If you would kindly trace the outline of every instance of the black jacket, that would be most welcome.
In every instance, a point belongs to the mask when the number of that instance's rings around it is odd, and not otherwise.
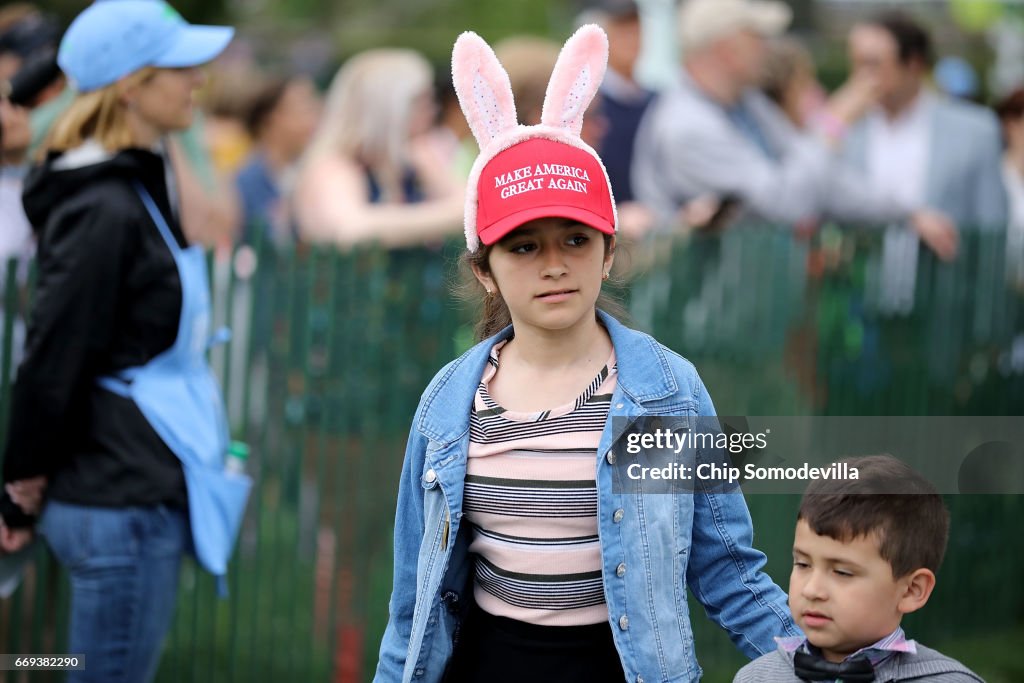
[[[130,182],[139,179],[154,198],[180,244],[187,244],[170,206],[162,156],[133,148],[102,160],[63,170],[53,168],[61,157],[54,154],[27,176],[23,197],[26,213],[38,236],[38,280],[28,328],[25,354],[15,381],[3,469],[4,483],[40,475],[50,477],[47,496],[66,502],[102,506],[167,504],[187,505],[182,466],[131,401],[97,387],[97,377],[146,362],[173,345],[181,306],[181,284],[171,253]],[[26,525],[8,496],[4,492],[0,512],[10,526]]]

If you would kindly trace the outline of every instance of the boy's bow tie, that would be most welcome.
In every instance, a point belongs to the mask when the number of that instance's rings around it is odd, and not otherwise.
[[[859,656],[841,663],[835,663],[827,661],[821,656],[798,651],[794,655],[795,674],[801,679],[807,681],[840,681],[844,683],[872,683],[875,679],[873,665],[869,659]]]

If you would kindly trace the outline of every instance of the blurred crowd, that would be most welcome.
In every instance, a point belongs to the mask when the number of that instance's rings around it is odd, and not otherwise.
[[[0,510],[0,547],[15,551],[29,540],[45,487],[70,557],[82,541],[73,533],[81,510],[172,504],[178,524],[165,537],[177,544],[197,486],[186,475],[219,471],[224,443],[195,448],[182,436],[228,433],[227,414],[270,412],[266,402],[254,409],[245,395],[266,396],[275,370],[268,352],[278,325],[268,274],[248,287],[227,286],[231,249],[323,245],[343,250],[370,243],[394,249],[437,245],[463,231],[467,181],[478,152],[447,68],[406,47],[377,47],[349,56],[333,76],[260,63],[222,26],[223,44],[184,60],[153,61],[139,35],[120,9],[98,1],[82,14],[105,15],[100,29],[81,29],[94,42],[79,60],[59,21],[31,2],[6,3],[0,11],[0,318],[13,317],[14,342],[3,339],[0,360],[19,365],[3,478],[35,492],[34,512],[9,493],[9,511]],[[865,14],[846,34],[847,79],[831,92],[819,81],[813,52],[790,32],[792,10],[779,0],[680,0],[674,19],[679,55],[670,84],[656,89],[637,75],[648,17],[640,0],[589,0],[577,23],[597,23],[609,37],[608,69],[580,134],[602,159],[616,200],[619,240],[638,243],[663,235],[712,235],[753,223],[756,236],[813,235],[825,228],[881,234],[876,298],[882,311],[902,315],[912,311],[920,259],[956,260],[970,231],[998,234],[1011,284],[1024,294],[1024,83],[990,108],[967,98],[978,90],[961,62],[942,62],[924,24],[903,13]],[[798,287],[775,287],[791,311],[808,272],[789,237],[746,258],[735,248],[716,262],[703,249],[743,233],[733,231],[725,239],[676,243],[673,268],[685,285],[649,278],[674,314],[654,316],[656,296],[648,296],[648,328],[658,316],[685,330],[687,348],[757,345],[752,312],[763,313],[768,286],[795,274]],[[493,44],[508,75],[520,125],[539,125],[561,41],[521,34]],[[844,352],[879,328],[864,320],[840,327],[831,318],[867,318],[862,305],[844,301],[793,335],[798,377],[813,377],[832,330],[841,328]],[[338,311],[310,310],[303,375],[288,367],[282,399],[290,424],[327,413],[306,384],[332,357],[313,343]],[[333,532],[311,467],[303,474],[301,527],[316,529],[319,577],[346,574],[333,559],[347,536]],[[223,412],[205,370],[207,348],[224,337],[206,334],[225,300],[237,338],[226,361],[239,404]],[[170,623],[182,545],[156,559],[163,569],[134,568],[163,586],[138,598],[158,606],[144,624]],[[924,357],[929,370],[953,368],[970,345],[932,323],[964,324],[952,314],[929,318]],[[25,323],[1,309],[24,291],[37,243],[41,266],[28,353],[24,353]],[[150,17],[150,36],[182,35],[184,21],[172,8],[139,1],[131,10]],[[85,642],[105,640],[85,614],[112,608],[73,595],[72,632]],[[140,377],[170,378],[188,389],[185,410]],[[877,345],[864,344],[864,364],[853,367],[862,386],[878,380]],[[91,566],[77,562],[77,594],[97,594]],[[792,318],[780,314],[762,338],[786,340]],[[189,243],[217,249],[212,305],[204,252]],[[140,222],[159,229],[135,245],[109,238],[135,234]],[[156,666],[162,632],[141,628]],[[972,332],[982,329],[1001,310],[993,304],[975,317]],[[268,301],[265,310],[236,326],[252,301]],[[317,599],[316,624],[326,624],[330,599]],[[741,290],[734,275],[745,268],[756,274],[743,283],[761,297]],[[217,456],[197,464],[182,456],[201,449]],[[829,388],[845,381],[842,365],[832,365]],[[416,293],[436,305],[439,290],[421,286]],[[103,585],[133,586],[106,571]],[[139,58],[132,69],[107,74],[129,58]],[[233,513],[235,531],[244,513],[244,496]],[[1015,328],[1015,348],[1024,351],[1024,336]],[[377,349],[390,365],[399,354]],[[84,203],[99,210],[80,220]]]
[[[578,20],[599,23],[610,37],[609,69],[582,136],[604,159],[618,204],[621,233],[629,240],[664,231],[719,230],[744,219],[785,226],[809,234],[828,221],[882,231],[887,261],[912,270],[921,244],[944,260],[954,259],[964,231],[1006,231],[1007,263],[1016,282],[1024,279],[1024,89],[1007,94],[991,109],[961,97],[977,91],[977,78],[961,60],[942,60],[925,27],[911,16],[891,11],[859,20],[847,33],[848,79],[830,94],[818,80],[812,52],[788,32],[792,16],[788,5],[770,0],[684,0],[677,13],[676,33],[681,50],[672,85],[655,93],[634,77],[642,42],[641,13],[634,0],[594,0]],[[434,243],[462,229],[465,181],[476,151],[445,68],[435,69],[421,53],[405,48],[377,48],[349,57],[321,94],[316,74],[261,68],[254,60],[228,56],[210,68],[199,102],[203,116],[163,149],[174,165],[181,196],[183,222],[189,238],[211,245],[311,242],[348,247],[369,241],[395,247]],[[73,95],[53,62],[62,27],[36,6],[20,2],[0,9],[0,69],[3,152],[0,180],[0,259],[30,257],[34,237],[18,201],[24,171],[43,152],[46,135]],[[500,41],[495,48],[509,72],[521,123],[537,124],[558,44],[541,36],[519,36]]]

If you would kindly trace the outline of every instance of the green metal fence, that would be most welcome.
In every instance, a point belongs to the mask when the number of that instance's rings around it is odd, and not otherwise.
[[[211,262],[217,315],[235,331],[232,342],[213,351],[212,362],[222,378],[235,435],[252,445],[251,467],[256,483],[230,574],[231,598],[217,600],[212,579],[187,562],[183,570],[176,620],[160,668],[158,681],[363,681],[371,678],[390,593],[392,528],[397,481],[408,428],[419,394],[437,369],[472,343],[473,311],[452,296],[459,244],[430,249],[366,250],[345,254],[327,250],[246,248]],[[621,294],[636,325],[695,362],[721,414],[794,415],[1022,415],[1024,406],[1024,295],[1019,283],[1007,282],[1002,236],[965,235],[959,261],[943,267],[923,253],[911,282],[911,306],[893,312],[886,302],[880,237],[852,237],[828,229],[811,242],[769,228],[738,228],[716,237],[663,237],[619,250],[618,265],[625,266]],[[936,594],[922,615],[906,620],[912,635],[929,644],[946,645],[992,681],[1024,680],[1016,664],[988,656],[978,643],[1020,642],[1024,634],[1024,550],[1020,528],[1024,507],[1022,496],[951,496],[952,540]],[[20,590],[0,606],[0,649],[10,653],[63,653],[68,587],[42,547]],[[752,496],[749,501],[759,545],[769,556],[768,570],[780,585],[787,585],[796,496]],[[701,617],[694,609],[698,654],[710,681],[728,681],[743,661],[722,632]],[[7,270],[0,379],[0,408],[6,421],[18,315],[30,305],[11,268]],[[7,674],[7,681],[60,680],[56,674]]]

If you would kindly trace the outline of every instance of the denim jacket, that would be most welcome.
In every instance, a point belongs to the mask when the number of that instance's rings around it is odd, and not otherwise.
[[[693,365],[647,335],[627,328],[599,311],[615,349],[618,366],[617,384],[597,453],[598,522],[605,596],[614,640],[627,680],[639,683],[698,681],[702,672],[696,661],[685,589],[687,585],[713,620],[726,630],[737,646],[751,659],[775,650],[774,636],[801,634],[790,617],[785,593],[760,571],[766,556],[752,548],[752,523],[742,495],[725,493],[695,493],[691,495],[616,494],[612,485],[612,464],[615,460],[612,418],[618,425],[648,415],[715,415],[713,404]],[[479,344],[441,370],[425,390],[413,420],[400,482],[395,528],[394,584],[375,682],[439,682],[453,651],[453,642],[467,602],[472,600],[472,559],[468,553],[469,527],[464,525],[463,494],[469,443],[470,408],[492,346],[512,333],[510,328]]]

